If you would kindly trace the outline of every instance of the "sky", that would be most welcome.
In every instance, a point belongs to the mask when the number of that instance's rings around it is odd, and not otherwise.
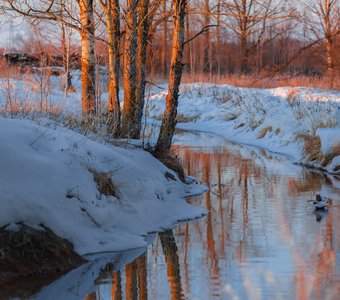
[[[0,25],[0,47],[3,48],[11,49],[15,48],[16,45],[18,40],[25,35],[25,30],[26,26],[25,23],[22,18],[15,18],[2,17],[2,19]]]

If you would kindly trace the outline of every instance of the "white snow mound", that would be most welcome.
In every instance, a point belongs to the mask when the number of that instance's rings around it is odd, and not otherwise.
[[[39,126],[34,121],[0,118],[0,192],[1,196],[0,207],[0,226],[22,222],[32,225],[42,224],[61,237],[73,243],[77,252],[82,254],[106,251],[115,251],[147,245],[142,235],[171,226],[179,220],[198,217],[205,213],[204,209],[187,204],[184,198],[204,191],[205,187],[195,184],[187,185],[165,176],[166,172],[172,173],[177,179],[177,175],[168,169],[148,153],[140,149],[125,149],[109,145],[105,145],[89,139],[85,136],[62,127],[50,128]],[[89,169],[109,173],[116,191],[116,197],[100,194],[93,176]]]

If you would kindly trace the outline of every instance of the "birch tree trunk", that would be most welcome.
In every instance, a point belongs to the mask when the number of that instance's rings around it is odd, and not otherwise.
[[[210,62],[211,64],[210,57],[210,33],[208,29],[204,34],[204,43],[203,48],[204,46],[203,55],[203,73],[209,73],[210,71]],[[209,0],[205,0],[204,15],[204,22],[203,26],[207,28],[208,27],[210,23],[210,19],[209,14],[210,13]]]
[[[149,0],[140,0],[138,11],[138,36],[137,59],[137,77],[136,98],[136,102],[135,119],[136,125],[133,131],[132,136],[136,138],[140,138],[141,127],[144,105],[146,81],[146,70],[145,72],[146,64],[147,42],[148,37],[149,21],[148,17],[149,7]]]
[[[120,13],[119,0],[106,0],[106,3],[99,1],[100,4],[105,13],[106,23],[108,35],[108,43],[109,65],[108,99],[108,106],[109,118],[107,131],[114,136],[118,136],[119,135],[121,119],[120,105],[119,94],[119,82],[120,60],[120,52],[119,54],[120,46]]]
[[[320,4],[320,10],[323,16],[324,22],[324,29],[325,43],[327,62],[327,74],[330,80],[330,88],[333,88],[334,80],[334,66],[333,41],[334,37],[332,27],[335,24],[332,24],[332,17],[331,19],[333,7],[337,1],[336,0],[330,1],[332,0],[325,0],[324,3],[324,7],[322,10],[322,4]],[[340,17],[339,15],[338,22],[340,25]],[[340,12],[339,10],[338,15]]]
[[[248,73],[248,57],[249,53],[248,46],[248,35],[249,11],[253,3],[253,0],[250,0],[250,2],[248,5],[247,0],[242,0],[240,11],[240,40],[242,57],[241,62],[241,72],[245,74]]]
[[[166,106],[156,146],[155,153],[156,156],[160,157],[168,153],[170,149],[173,136],[175,129],[179,92],[179,88],[181,80],[183,67],[182,58],[183,60],[184,40],[185,31],[184,29],[187,0],[173,0],[174,10],[174,24],[173,41],[169,82],[168,93],[166,99]]]
[[[218,0],[217,7],[217,17],[216,36],[216,50],[217,68],[217,72],[220,77],[221,74],[221,33],[220,35],[221,30],[220,25],[221,27],[221,0]]]
[[[75,90],[72,84],[70,72],[70,59],[71,29],[66,27],[64,23],[61,23],[61,41],[62,55],[63,63],[65,78],[64,87],[65,91],[65,95],[67,96],[69,92],[74,92]],[[65,0],[61,1],[60,13],[62,19],[64,16]]]
[[[78,0],[80,10],[81,36],[81,67],[82,73],[81,77],[82,85],[82,112],[84,121],[88,121],[89,117],[91,118],[95,113],[96,109],[95,86],[95,64],[94,41],[94,32],[95,30],[94,25],[93,0]]]
[[[136,124],[134,124],[135,117],[136,103],[136,89],[137,67],[136,59],[137,53],[137,6],[138,0],[127,0],[126,26],[124,56],[124,101],[122,121],[122,137],[134,138],[136,137],[132,135]]]

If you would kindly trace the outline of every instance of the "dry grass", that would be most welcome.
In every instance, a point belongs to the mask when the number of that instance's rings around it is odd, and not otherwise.
[[[186,116],[182,114],[178,113],[176,117],[176,122],[179,123],[184,123],[193,122],[197,120],[198,116]],[[161,121],[163,120],[163,113],[156,116],[154,117],[156,120]]]
[[[64,110],[64,105],[58,103],[54,104],[50,103],[39,103],[36,101],[32,101],[28,99],[24,99],[22,100],[13,100],[9,103],[8,104],[3,106],[2,111],[4,113],[8,113],[16,115],[17,114],[22,114],[24,115],[34,113],[47,113],[54,116],[58,116],[61,115]]]
[[[93,169],[89,168],[88,170],[92,173],[94,180],[97,184],[97,188],[101,195],[112,196],[118,198],[118,189],[117,189],[112,181],[112,174],[110,173],[103,172],[99,172]]]
[[[321,141],[319,137],[317,136],[310,135],[305,133],[301,133],[297,135],[297,139],[302,139],[304,142],[303,153],[307,160],[311,162],[321,162],[323,158],[323,156],[321,152]]]
[[[177,157],[170,154],[166,154],[166,155],[159,157],[156,158],[161,161],[164,165],[178,174],[179,179],[183,182],[185,182],[185,175],[184,170],[178,158]]]
[[[331,152],[325,155],[323,160],[322,165],[324,167],[331,163],[334,158],[338,156],[340,156],[340,145],[338,145],[334,147],[331,150]]]
[[[308,161],[311,162],[315,162],[320,163],[321,167],[325,168],[326,167],[330,164],[334,158],[340,156],[340,145],[335,146],[331,149],[330,153],[324,155],[321,150],[321,142],[320,137],[302,133],[304,134],[298,134],[300,135],[296,136],[304,141],[303,153]],[[340,170],[340,166],[336,166],[332,171],[336,172]]]
[[[267,132],[271,132],[272,130],[272,126],[268,126],[260,130],[260,131],[258,135],[258,139],[264,138],[267,133]]]
[[[177,114],[176,119],[177,122],[180,123],[184,123],[193,122],[197,120],[198,116],[186,116],[181,114]]]
[[[279,75],[261,74],[248,75],[236,74],[226,75],[192,74],[187,73],[183,75],[182,83],[186,83],[201,82],[205,82],[219,84],[226,84],[241,87],[264,88],[273,88],[286,86],[297,87],[311,87],[323,89],[330,89],[330,81],[328,77],[324,77],[320,78],[316,76],[288,75]],[[340,90],[340,75],[334,79],[333,89]]]

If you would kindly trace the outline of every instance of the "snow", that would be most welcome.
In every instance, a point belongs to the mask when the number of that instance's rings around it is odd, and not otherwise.
[[[308,161],[303,153],[303,140],[298,136],[302,133],[314,136],[320,135],[321,128],[325,128],[321,134],[322,150],[324,154],[339,143],[339,130],[326,131],[331,128],[340,128],[340,92],[333,90],[323,90],[314,88],[292,87],[282,87],[269,89],[249,88],[240,88],[228,85],[219,85],[207,83],[181,84],[178,111],[179,120],[176,128],[212,133],[236,143],[254,146],[276,153],[284,154],[293,158],[295,162],[317,167],[334,173],[334,164],[326,166],[316,161],[312,162]],[[57,113],[62,112],[62,120],[80,117],[81,111],[81,104],[80,75],[79,71],[72,71],[72,78],[76,92],[65,96],[62,90],[62,79],[51,75],[50,82],[42,87],[39,75],[28,76],[22,75],[16,79],[0,79],[0,104],[4,110],[7,101],[7,112],[10,98],[13,106],[20,112],[37,109],[43,104],[51,111]],[[165,99],[167,92],[167,83],[156,86],[148,87],[145,109],[147,124],[148,141],[152,142],[158,131],[161,118],[165,108]],[[100,110],[105,111],[107,104],[106,79],[103,75],[100,83],[101,97],[99,101]],[[122,90],[119,99],[124,99]],[[36,113],[30,113],[35,117]]]
[[[339,145],[340,145],[340,128],[318,128],[316,132],[316,135],[320,137],[321,145],[321,150],[323,154],[327,154],[331,153],[334,148]]]
[[[36,112],[41,108],[56,115],[61,114],[61,121],[80,116],[81,110],[80,74],[75,70],[72,75],[76,93],[64,95],[60,78],[51,75],[50,82],[40,81],[39,75],[26,76],[21,74],[15,79],[0,78],[0,107],[5,115],[11,115],[8,110],[17,111],[16,116],[28,115],[45,125],[39,125],[31,120],[0,118],[0,134],[2,141],[0,148],[0,191],[2,195],[0,210],[0,226],[6,226],[7,230],[17,230],[16,223],[22,222],[41,228],[38,224],[43,224],[57,234],[73,243],[77,252],[82,254],[105,251],[113,251],[146,246],[145,234],[173,226],[177,221],[201,216],[205,211],[187,204],[183,198],[202,192],[205,188],[196,184],[185,185],[177,181],[169,181],[165,176],[166,172],[174,174],[149,154],[137,147],[139,143],[125,144],[125,148],[117,147],[86,135],[75,132],[40,118]],[[181,85],[178,111],[179,121],[176,128],[197,132],[211,133],[214,138],[204,135],[205,141],[192,134],[192,141],[198,140],[197,144],[208,145],[222,143],[225,139],[237,144],[230,144],[233,151],[251,153],[251,157],[261,165],[265,159],[268,168],[274,171],[285,169],[286,160],[310,164],[302,154],[303,141],[297,137],[301,133],[320,136],[322,154],[328,154],[333,147],[340,144],[339,116],[340,91],[285,87],[270,89],[240,88],[232,86],[201,83]],[[146,113],[147,130],[151,133],[150,142],[156,136],[165,104],[167,84],[153,87],[147,92]],[[108,173],[116,189],[116,196],[101,196],[90,170]],[[340,172],[340,157],[336,156],[324,169],[330,172]],[[102,92],[99,108],[105,110],[107,93]],[[176,135],[174,142],[181,142],[181,135]],[[318,162],[314,162],[315,167],[321,167]],[[101,86],[107,86],[104,79]],[[268,164],[267,156],[271,158]]]
[[[329,149],[330,141],[332,147],[340,144],[340,131],[331,128],[337,126],[338,108],[340,104],[340,91],[322,90],[310,88],[297,88],[287,87],[268,89],[242,88],[226,85],[219,85],[203,83],[181,85],[178,112],[180,118],[176,128],[213,133],[232,141],[241,144],[255,146],[276,153],[284,154],[294,158],[295,162],[312,164],[305,159],[302,151],[303,145],[303,140],[298,138],[300,133],[315,135],[319,133],[321,128],[327,128],[324,134],[329,133],[327,140],[322,140],[322,149]],[[155,89],[149,100],[148,107],[148,116],[150,121],[160,116],[165,107],[165,92]],[[325,170],[332,172],[333,168],[326,166]],[[314,161],[315,167],[321,167],[319,163]]]
[[[81,254],[109,251],[115,251],[145,246],[147,244],[143,236],[172,226],[179,220],[199,217],[206,213],[203,209],[187,204],[184,198],[205,191],[206,187],[196,184],[187,185],[175,180],[169,180],[164,176],[167,171],[177,178],[176,174],[168,169],[148,153],[136,147],[121,148],[89,139],[88,137],[60,126],[48,127],[41,126],[30,120],[0,118],[0,134],[2,142],[0,148],[0,192],[2,196],[0,207],[0,227],[13,223],[23,222],[35,226],[42,224],[59,236],[73,243],[77,252]],[[109,173],[116,190],[116,196],[105,196],[99,192],[90,170]]]

